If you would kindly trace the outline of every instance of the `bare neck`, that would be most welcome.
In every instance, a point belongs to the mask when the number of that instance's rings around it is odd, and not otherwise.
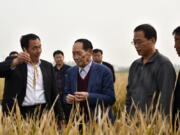
[[[148,55],[144,56],[143,57],[143,64],[146,64],[149,60],[154,54],[156,51],[156,49],[153,49]]]
[[[57,70],[58,69],[61,69],[62,68],[64,64],[60,64],[56,65]]]
[[[38,64],[39,63],[39,59],[37,60],[33,60],[30,62],[34,65]]]

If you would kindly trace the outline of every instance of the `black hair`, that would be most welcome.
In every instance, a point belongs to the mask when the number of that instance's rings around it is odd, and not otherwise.
[[[29,44],[30,39],[31,40],[34,40],[39,39],[40,40],[39,36],[36,35],[31,33],[31,34],[22,35],[20,40],[21,48],[24,49],[24,48],[27,49]]]
[[[180,35],[180,26],[179,26],[175,28],[172,34],[175,35]]]
[[[99,51],[102,55],[103,53],[104,52],[100,49],[95,49],[94,48],[93,53],[98,53]]]
[[[55,57],[55,55],[60,54],[63,56],[64,56],[64,53],[60,50],[56,50],[55,52],[54,50],[53,57]]]
[[[149,24],[142,24],[138,26],[134,29],[134,32],[141,31],[143,31],[144,32],[145,38],[150,39],[155,38],[155,42],[157,39],[157,33],[154,27]]]
[[[92,50],[93,48],[92,43],[87,39],[79,39],[75,41],[75,43],[80,42],[83,44],[83,49],[86,51],[90,49]]]

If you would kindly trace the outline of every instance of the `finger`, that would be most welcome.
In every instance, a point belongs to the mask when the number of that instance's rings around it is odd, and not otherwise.
[[[81,98],[82,95],[78,95],[80,94],[74,96],[77,98]]]
[[[78,95],[80,96],[84,94],[81,92],[75,92],[75,96],[79,96]]]
[[[84,100],[85,99],[75,98],[76,103],[77,102],[80,102]]]
[[[73,100],[73,98],[68,96],[67,99],[69,100]]]
[[[66,99],[66,101],[68,104],[72,104],[73,101],[69,99]]]
[[[73,95],[73,97],[68,95],[67,97],[68,101],[74,101],[75,97]]]
[[[23,62],[29,62],[30,61],[30,57],[29,54],[23,52],[18,55],[18,59]]]
[[[69,94],[68,93],[68,97],[74,98],[76,96]]]
[[[24,53],[23,55],[24,59],[28,62],[31,62],[31,59],[29,54],[28,53]]]

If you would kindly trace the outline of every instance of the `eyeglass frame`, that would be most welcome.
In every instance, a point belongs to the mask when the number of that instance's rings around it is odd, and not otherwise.
[[[147,41],[145,40],[139,40],[135,41],[131,41],[131,44],[134,45],[141,45],[145,42]]]

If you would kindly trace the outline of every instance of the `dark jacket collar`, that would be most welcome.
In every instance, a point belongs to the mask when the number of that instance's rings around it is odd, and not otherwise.
[[[156,61],[157,58],[160,54],[158,50],[156,48],[156,51],[151,57],[146,64],[148,63],[152,63],[152,62]],[[137,62],[143,64],[143,57],[141,57],[141,58],[137,60]]]

